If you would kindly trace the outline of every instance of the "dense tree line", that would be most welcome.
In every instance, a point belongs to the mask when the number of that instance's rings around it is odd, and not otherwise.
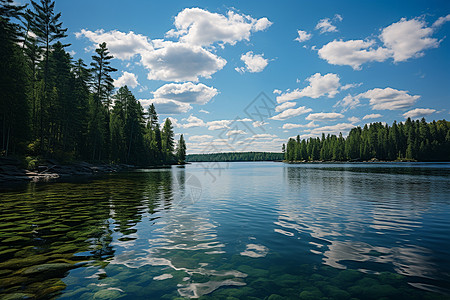
[[[173,128],[169,118],[160,129],[157,112],[152,104],[146,113],[126,85],[115,92],[111,74],[118,71],[109,65],[113,56],[109,54],[106,43],[99,44],[89,68],[82,59],[74,60],[65,49],[68,45],[62,43],[67,31],[60,20],[61,14],[54,11],[55,2],[50,0],[31,1],[30,7],[14,5],[13,0],[0,0],[0,147],[0,156],[14,155],[19,156],[54,158],[66,161],[75,160],[83,160],[148,165],[184,162],[186,154],[186,145],[182,136],[176,150]]]
[[[375,158],[379,160],[386,160],[390,161],[399,160],[440,161],[450,161],[450,122],[443,120],[427,123],[425,119],[413,121],[409,118],[403,124],[394,122],[391,126],[378,123],[366,124],[363,128],[357,127],[351,130],[347,138],[342,136],[330,135],[315,138],[303,139],[298,135],[296,139],[290,138],[287,144],[282,147],[286,161],[310,161],[317,160],[328,161],[369,160]]]
[[[187,155],[186,161],[191,162],[222,162],[245,161],[272,161],[283,160],[283,153],[261,152],[231,152],[229,153],[221,153],[199,154],[195,154]]]

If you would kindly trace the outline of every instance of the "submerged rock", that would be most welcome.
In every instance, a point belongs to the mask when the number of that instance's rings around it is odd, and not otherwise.
[[[23,293],[13,293],[8,295],[2,296],[2,299],[5,300],[18,300],[29,299],[33,299],[34,297],[34,295]]]
[[[25,269],[21,272],[24,275],[29,275],[38,273],[53,272],[64,272],[69,270],[69,269],[73,268],[73,264],[63,263],[51,263],[49,264],[44,264],[32,266]]]
[[[15,258],[5,261],[7,262],[0,263],[0,269],[18,269],[38,264],[40,264],[47,261],[48,259],[49,258],[43,255],[35,255],[33,256],[22,258]]]
[[[93,299],[101,299],[108,300],[117,299],[121,297],[123,295],[117,290],[104,289],[99,291],[94,294]]]
[[[0,279],[0,286],[3,287],[13,286],[20,285],[30,280],[26,277],[15,276],[13,277],[4,278]]]

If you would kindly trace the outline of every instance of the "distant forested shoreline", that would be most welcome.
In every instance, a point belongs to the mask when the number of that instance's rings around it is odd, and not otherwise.
[[[409,118],[403,123],[394,122],[391,126],[381,123],[372,123],[363,127],[356,127],[352,129],[347,137],[322,134],[322,137],[303,139],[298,134],[296,139],[290,138],[287,143],[282,145],[285,161],[289,162],[310,161],[366,161],[370,160],[395,161],[450,161],[450,122],[444,120],[434,121],[427,123],[425,119],[413,121]]]
[[[197,154],[191,154],[186,156],[186,162],[228,162],[251,161],[280,161],[284,159],[284,153],[264,152],[229,152],[227,153],[219,153]]]
[[[55,2],[50,0],[31,1],[29,5],[17,5],[11,0],[0,0],[0,7],[0,157],[14,156],[23,160],[26,168],[33,169],[46,158],[52,158],[64,163],[76,161],[87,161],[95,163],[120,163],[144,166],[183,163],[185,158],[186,145],[182,134],[176,148],[172,123],[167,117],[161,129],[156,111],[152,104],[146,113],[140,103],[125,85],[116,91],[111,75],[118,70],[110,65],[111,58],[106,43],[99,44],[91,61],[86,63],[81,59],[74,59],[65,49],[68,45],[64,44],[67,30],[60,21],[61,13],[55,12]]]

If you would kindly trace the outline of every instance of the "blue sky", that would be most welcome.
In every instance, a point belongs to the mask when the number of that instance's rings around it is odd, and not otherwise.
[[[66,42],[73,44],[68,49],[76,59],[82,58],[88,63],[96,44],[105,41],[114,57],[113,65],[120,70],[112,75],[118,86],[126,84],[145,107],[154,102],[162,121],[169,116],[175,125],[175,133],[185,133],[189,153],[199,153],[225,151],[280,151],[282,142],[300,133],[301,137],[319,136],[321,132],[346,135],[352,127],[374,122],[404,121],[406,117],[418,118],[425,117],[428,121],[449,118],[450,86],[450,1],[173,1],[119,1],[80,1],[57,1],[56,9],[62,12],[63,25],[69,28]]]

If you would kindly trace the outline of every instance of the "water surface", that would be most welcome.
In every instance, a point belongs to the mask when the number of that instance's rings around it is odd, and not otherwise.
[[[0,195],[0,298],[25,296],[41,299],[173,299],[177,298],[234,299],[450,299],[450,164],[308,164],[256,163],[198,163],[169,169],[141,170],[74,182],[29,185],[4,189]]]

